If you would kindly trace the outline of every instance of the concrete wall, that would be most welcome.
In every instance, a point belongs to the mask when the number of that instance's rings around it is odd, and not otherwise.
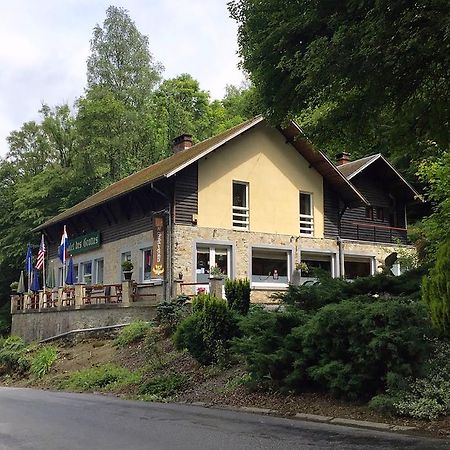
[[[128,307],[123,307],[115,305],[99,305],[96,307],[90,306],[84,309],[50,310],[44,310],[40,312],[29,311],[12,315],[12,325],[11,334],[23,337],[27,342],[40,340],[73,330],[106,326],[128,323],[137,320],[149,321],[155,317],[156,311],[155,306],[140,304],[135,304]]]
[[[249,183],[249,230],[253,232],[268,232],[295,236],[299,234],[299,191],[312,193],[314,214],[314,237],[319,238],[323,237],[324,228],[323,209],[323,184],[322,177],[291,145],[287,145],[283,136],[277,131],[265,124],[260,124],[252,130],[237,138],[218,151],[199,161],[198,172],[198,226],[227,229],[232,229],[232,181],[239,181]]]
[[[335,261],[335,276],[339,275],[340,271],[337,242],[333,239],[320,239],[300,237],[297,241],[294,236],[285,234],[261,233],[212,228],[175,225],[173,241],[174,245],[173,270],[175,275],[183,273],[183,281],[187,283],[196,281],[195,264],[196,244],[226,245],[231,247],[231,277],[238,278],[250,278],[251,264],[251,251],[252,247],[264,246],[270,248],[285,249],[292,253],[291,270],[295,267],[295,263],[299,261],[299,252],[320,253],[331,255]],[[371,259],[374,272],[379,271],[387,255],[396,250],[399,245],[368,243],[352,241],[343,241],[343,253],[349,257],[363,257]],[[270,297],[276,290],[253,288],[251,296],[252,302],[258,302],[269,303],[273,301]]]

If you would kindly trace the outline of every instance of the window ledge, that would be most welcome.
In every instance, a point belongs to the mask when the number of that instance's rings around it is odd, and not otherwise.
[[[287,290],[289,285],[286,283],[262,283],[254,282],[252,283],[251,284],[251,289],[256,290],[272,290],[276,291],[283,290]]]

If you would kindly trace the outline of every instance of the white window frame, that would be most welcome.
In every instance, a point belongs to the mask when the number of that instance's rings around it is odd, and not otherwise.
[[[272,290],[283,290],[287,289],[291,280],[291,275],[293,268],[293,253],[291,248],[270,247],[258,246],[252,246],[250,250],[250,258],[249,277],[251,281],[251,289]],[[286,253],[287,261],[287,275],[288,283],[282,283],[266,281],[256,282],[252,280],[253,276],[253,253],[256,249],[256,251],[260,250],[270,252]]]
[[[232,226],[234,230],[249,231],[249,183],[247,182],[233,180],[232,185]],[[245,186],[245,201],[246,207],[239,206],[235,206],[234,203],[233,192],[235,184]],[[236,220],[234,218],[236,216],[240,218]]]
[[[146,250],[151,252],[151,258],[153,258],[153,248],[151,247],[140,248],[141,254],[141,259],[140,278],[142,283],[150,283],[153,281],[152,278],[152,273],[150,270],[150,279],[145,280],[144,276],[145,272],[145,260],[144,258]]]
[[[95,284],[103,284],[104,282],[104,269],[105,267],[104,262],[104,258],[102,257],[98,257],[100,258],[95,258],[93,261],[93,272],[92,277],[94,285]],[[98,271],[99,263],[101,260],[103,263],[102,279],[100,282],[99,277],[99,269]]]
[[[313,194],[310,192],[299,191],[299,234],[303,236],[314,237],[314,213]],[[301,195],[308,195],[310,199],[310,206],[311,214],[300,214],[301,208]]]

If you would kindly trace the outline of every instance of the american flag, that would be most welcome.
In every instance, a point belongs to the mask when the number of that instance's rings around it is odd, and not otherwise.
[[[37,270],[41,270],[43,268],[45,259],[46,248],[45,246],[44,235],[42,235],[41,241],[37,257],[36,268]]]

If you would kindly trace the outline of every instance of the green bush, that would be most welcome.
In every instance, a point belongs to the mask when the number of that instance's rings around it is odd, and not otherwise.
[[[231,339],[239,333],[237,315],[227,307],[227,303],[223,300],[206,295],[202,295],[194,298],[192,306],[192,314],[180,323],[174,335],[174,342],[178,350],[187,349],[201,364],[206,364],[217,363],[228,349]]]
[[[435,266],[432,268],[428,277],[424,277],[422,285],[422,298],[428,308],[433,325],[440,334],[450,338],[450,238],[446,243],[441,246],[438,252]]]
[[[294,371],[294,364],[301,348],[292,349],[288,347],[286,339],[294,328],[304,324],[308,317],[305,312],[289,308],[288,311],[270,312],[261,308],[254,308],[240,323],[242,337],[236,338],[233,342],[233,351],[245,359],[250,377],[249,386],[284,387],[286,378]]]
[[[177,373],[173,373],[156,377],[142,384],[139,390],[139,394],[142,395],[152,397],[155,399],[163,400],[171,397],[177,394],[181,389],[185,388],[189,380],[188,375]]]
[[[419,374],[430,348],[429,342],[426,338],[431,332],[422,304],[403,299],[393,298],[375,301],[369,297],[362,297],[343,301],[339,304],[328,305],[319,310],[301,329],[293,330],[292,336],[302,347],[302,353],[296,363],[306,371],[308,379],[319,386],[324,387],[333,394],[353,399],[370,397],[386,388],[386,377],[390,372],[405,377]],[[303,374],[298,380],[291,377],[289,382],[295,386],[303,381]]]
[[[142,321],[135,321],[124,327],[119,333],[114,342],[115,345],[119,347],[124,347],[138,341],[143,340],[147,332],[151,329],[152,325],[150,323]]]
[[[99,366],[81,370],[71,374],[69,378],[63,382],[62,387],[65,388],[78,391],[91,391],[97,389],[109,389],[128,384],[138,383],[141,379],[141,375],[137,373],[132,373],[127,369],[115,366],[111,364],[107,364]]]
[[[30,363],[28,359],[28,348],[23,339],[17,336],[11,336],[7,338],[0,338],[0,366],[2,366],[3,372],[10,373],[17,373],[22,374],[28,371],[30,366]]]
[[[57,349],[52,346],[46,346],[41,348],[40,348],[32,358],[31,362],[30,369],[31,374],[38,378],[41,378],[48,373],[53,365],[57,358]]]
[[[239,279],[235,280],[227,279],[225,281],[225,293],[229,308],[236,311],[242,315],[247,315],[250,305],[250,283],[248,279]]]
[[[186,303],[189,299],[189,297],[181,295],[174,299],[167,301],[161,302],[157,307],[156,323],[162,327],[166,331],[170,334],[174,332],[177,326],[180,322],[187,314],[187,307]]]
[[[433,352],[426,364],[424,370],[425,375],[421,378],[411,378],[403,379],[400,383],[398,378],[388,377],[388,388],[386,393],[375,397],[371,400],[370,405],[372,408],[386,412],[422,419],[434,419],[441,415],[446,415],[450,413],[450,343],[445,341],[435,341]]]
[[[11,320],[10,309],[10,304],[9,302],[4,305],[0,307],[0,336],[2,336],[7,335],[10,331]]]

